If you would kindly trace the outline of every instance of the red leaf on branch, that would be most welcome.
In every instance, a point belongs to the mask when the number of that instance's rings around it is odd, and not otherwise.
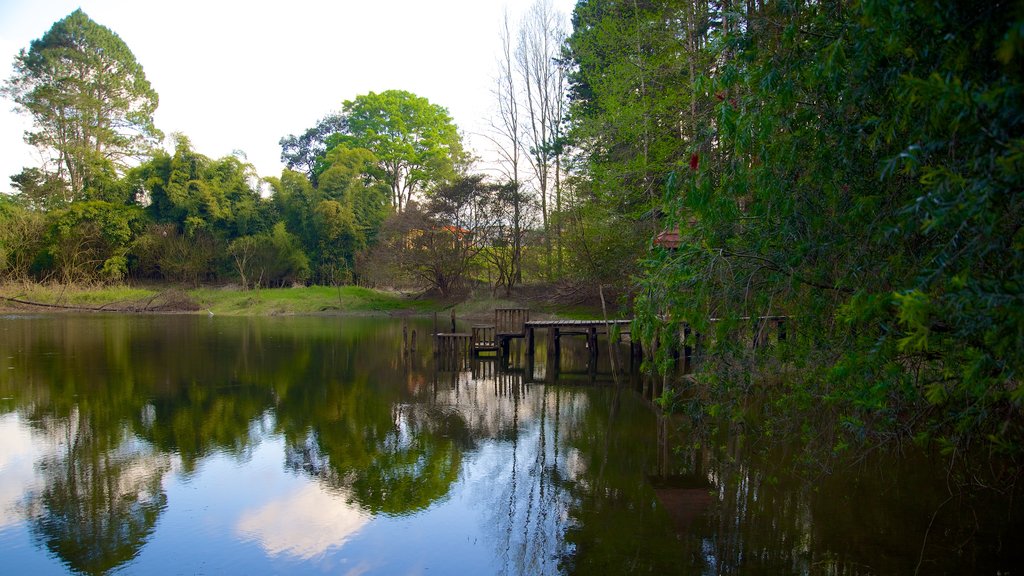
[[[691,170],[696,171],[699,166],[699,154],[696,153],[692,154],[689,162]]]

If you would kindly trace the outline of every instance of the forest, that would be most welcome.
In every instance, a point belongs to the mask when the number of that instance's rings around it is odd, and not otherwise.
[[[507,294],[538,287],[565,304],[609,296],[635,318],[635,329],[650,344],[674,342],[684,325],[701,339],[705,359],[695,377],[677,378],[673,345],[655,345],[646,366],[676,383],[661,403],[690,417],[723,416],[763,433],[802,438],[825,454],[915,442],[956,460],[975,453],[1016,477],[1024,432],[1024,205],[1024,4],[1009,1],[839,0],[579,0],[569,21],[541,0],[522,17],[505,20],[495,80],[491,140],[502,160],[496,170],[482,170],[444,106],[396,89],[351,96],[307,130],[280,138],[283,173],[263,178],[240,156],[206,157],[181,133],[165,137],[152,121],[159,99],[128,46],[113,32],[76,10],[17,54],[1,93],[34,122],[25,138],[50,160],[11,177],[17,194],[0,197],[0,276],[4,281],[235,284],[242,287],[347,284],[420,290],[455,299],[475,291]],[[783,317],[795,328],[771,355],[735,335],[761,330],[764,317]]]

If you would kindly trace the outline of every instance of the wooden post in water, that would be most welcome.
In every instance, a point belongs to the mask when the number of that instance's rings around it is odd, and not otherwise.
[[[409,351],[408,322],[407,318],[403,318],[402,326],[403,340],[403,355],[408,355]]]
[[[545,380],[551,382],[556,380],[559,366],[560,352],[559,329],[555,326],[551,326],[547,328],[548,334],[547,357],[545,375]]]
[[[451,332],[454,333],[456,332],[456,318],[454,306],[451,310]]]
[[[532,326],[530,327],[526,327],[526,353],[528,358],[533,359],[535,352],[535,330]]]

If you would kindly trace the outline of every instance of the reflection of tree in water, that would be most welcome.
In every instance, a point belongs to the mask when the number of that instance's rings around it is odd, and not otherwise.
[[[377,386],[364,382],[315,387],[284,399],[278,409],[278,426],[285,430],[287,463],[292,468],[317,476],[330,486],[341,489],[365,511],[375,514],[403,515],[422,510],[445,496],[458,476],[463,452],[472,445],[465,422],[456,413],[426,405],[401,402],[397,389]]]
[[[691,570],[718,574],[781,573],[828,574],[907,574],[916,572],[934,574],[995,573],[1008,566],[1019,565],[1021,552],[1014,546],[999,550],[1001,537],[1020,532],[1005,504],[985,500],[997,495],[959,492],[948,483],[951,470],[907,448],[901,456],[878,451],[826,475],[808,473],[808,461],[815,458],[799,440],[761,437],[751,433],[751,423],[725,423],[715,436],[699,427],[677,423],[690,438],[677,437],[675,446],[688,446],[673,454],[677,475],[701,476],[713,487],[707,511],[693,519],[678,543]],[[1016,554],[1018,558],[1006,561],[1007,554]]]
[[[97,431],[87,415],[76,410],[67,418],[46,420],[41,426],[58,445],[56,452],[38,465],[46,482],[42,490],[27,496],[33,536],[75,571],[90,574],[106,573],[134,558],[148,538],[166,504],[166,496],[162,490],[162,477],[171,468],[167,457],[153,452],[146,445],[132,441],[124,428],[120,426],[118,442],[108,443],[113,435],[111,430]]]
[[[637,440],[654,436],[653,418],[649,410],[632,396],[620,406],[615,403],[615,389],[574,386],[522,385],[522,373],[475,369],[471,372],[441,373],[430,401],[459,411],[488,451],[483,474],[487,480],[473,485],[488,514],[481,528],[494,546],[502,574],[611,573],[678,568],[680,555],[658,548],[674,541],[666,515],[654,506],[652,490],[645,484],[643,472],[655,453]]]
[[[355,485],[357,497],[371,510],[398,514],[423,507],[444,495],[457,475],[466,435],[460,420],[406,406],[393,414],[391,405],[404,406],[397,386],[385,381],[375,393],[365,394],[368,407],[350,406],[343,414],[320,408],[329,390],[351,388],[338,382],[365,381],[368,375],[393,372],[391,357],[374,352],[393,340],[393,328],[374,322],[339,332],[337,326],[321,321],[282,322],[231,320],[214,322],[192,317],[154,320],[145,318],[80,319],[59,317],[39,322],[15,322],[0,336],[5,346],[19,351],[18,370],[0,374],[0,390],[15,403],[43,438],[53,438],[54,454],[37,463],[45,484],[37,491],[26,495],[26,508],[36,541],[62,559],[72,570],[97,574],[118,568],[135,557],[152,532],[166,501],[160,482],[170,468],[170,453],[180,456],[183,470],[188,472],[215,450],[244,455],[261,436],[252,427],[266,424],[268,411],[280,404],[279,425],[287,430],[327,430],[324,452],[345,465],[332,472],[336,485]],[[359,458],[347,463],[336,443],[352,441],[365,420],[369,433],[364,451],[380,454],[375,468],[358,473]],[[348,431],[334,428],[342,414]]]

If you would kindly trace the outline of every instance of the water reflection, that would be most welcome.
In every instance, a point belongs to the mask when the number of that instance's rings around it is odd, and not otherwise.
[[[0,447],[0,542],[6,562],[20,571],[54,570],[52,557],[73,573],[230,571],[250,573],[341,572],[355,569],[397,574],[420,571],[516,574],[697,573],[781,573],[830,574],[952,572],[1005,569],[1021,559],[1006,551],[1021,516],[994,502],[951,500],[933,462],[877,456],[856,470],[815,480],[797,473],[805,456],[798,444],[751,438],[740,422],[714,436],[651,409],[660,384],[609,375],[609,353],[592,363],[589,351],[567,345],[555,366],[541,344],[533,364],[517,346],[509,357],[434,362],[428,346],[403,354],[400,322],[315,318],[241,320],[188,317],[52,317],[4,320],[0,330]]]
[[[330,549],[340,547],[370,521],[371,517],[358,506],[353,504],[343,493],[330,492],[318,484],[309,484],[284,497],[247,512],[237,521],[237,530],[243,537],[257,539],[269,555],[288,554],[306,560],[321,556]]]

